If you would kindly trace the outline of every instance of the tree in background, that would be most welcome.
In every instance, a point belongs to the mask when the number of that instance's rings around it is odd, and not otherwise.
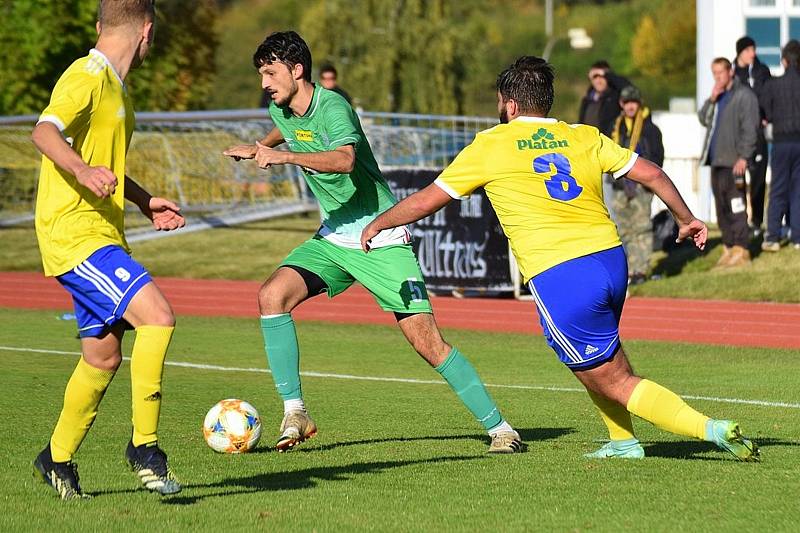
[[[355,3],[342,0],[328,0],[312,5],[304,12],[301,25],[317,64],[333,62],[347,75],[342,77],[342,85],[355,87],[359,104],[368,109],[426,113],[459,114],[473,109],[474,95],[482,90],[490,68],[485,59],[489,54],[488,28],[479,6],[487,4],[476,0],[407,0],[395,2],[372,0]]]
[[[674,85],[691,84],[695,83],[696,37],[696,13],[694,0],[676,0],[663,3],[653,15],[645,14],[641,18],[631,43],[631,56],[634,66],[644,75],[652,78],[665,80]]]
[[[37,113],[46,106],[52,89],[61,73],[76,59],[86,54],[96,40],[95,24],[97,0],[39,0],[35,2],[3,2],[0,6],[0,46],[4,52],[0,56],[0,114]],[[136,107],[143,110],[174,110],[197,109],[205,106],[212,86],[217,39],[213,23],[218,13],[217,3],[212,0],[185,2],[181,0],[160,0],[157,5],[156,40],[154,49],[142,68],[134,71],[128,79]]]

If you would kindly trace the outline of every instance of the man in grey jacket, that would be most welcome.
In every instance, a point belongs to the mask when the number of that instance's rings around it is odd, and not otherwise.
[[[716,266],[720,268],[740,267],[750,263],[746,192],[744,176],[749,159],[755,151],[760,118],[758,100],[754,92],[734,77],[730,60],[721,57],[713,60],[711,67],[715,82],[711,95],[706,101],[698,114],[701,123],[707,128],[707,133],[701,163],[711,166],[711,180],[715,201],[717,221],[722,233],[724,252]]]

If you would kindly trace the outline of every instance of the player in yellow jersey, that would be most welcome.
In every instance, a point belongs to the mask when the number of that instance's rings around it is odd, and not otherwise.
[[[525,55],[499,75],[497,82],[498,109],[502,124],[478,134],[432,185],[405,199],[375,219],[362,233],[362,248],[368,252],[371,240],[379,231],[419,220],[479,187],[484,187],[508,238],[523,275],[535,300],[547,342],[586,388],[609,430],[610,442],[586,457],[642,458],[645,452],[634,435],[630,412],[667,431],[712,442],[744,462],[758,459],[758,447],[740,435],[739,425],[729,420],[716,420],[699,413],[668,389],[634,374],[619,340],[619,326],[627,285],[627,263],[616,228],[603,203],[601,174],[610,172],[616,179],[625,176],[648,187],[668,205],[679,226],[679,241],[690,238],[701,251],[707,242],[706,224],[694,217],[664,170],[616,144],[592,126],[567,124],[548,117],[553,101],[553,70],[543,59]]]
[[[150,195],[125,174],[126,154],[134,126],[134,111],[124,81],[130,70],[140,65],[153,42],[154,0],[103,0],[99,3],[97,44],[88,55],[75,61],[61,76],[33,132],[32,141],[43,154],[36,205],[36,231],[46,276],[54,276],[72,294],[83,354],[66,387],[63,408],[48,445],[34,460],[35,471],[65,500],[84,497],[72,459],[95,419],[100,401],[121,362],[121,342],[125,329],[137,329],[131,360],[132,407],[132,437],[124,454],[145,488],[164,495],[181,491],[157,442],[157,428],[162,396],[161,385],[165,356],[176,321],[167,301],[144,268],[132,259],[124,236],[124,199],[135,203],[157,230],[174,230],[185,224],[176,204]]]

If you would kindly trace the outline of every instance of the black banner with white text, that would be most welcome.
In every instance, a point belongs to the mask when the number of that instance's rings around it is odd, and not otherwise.
[[[509,266],[508,243],[493,209],[484,191],[480,189],[461,201],[453,201],[438,212],[409,226],[414,239],[413,246],[428,288],[432,290],[450,290],[457,288],[509,291],[513,290]],[[436,170],[411,170],[384,171],[383,174],[393,192],[400,200],[427,186],[434,181],[440,172]]]

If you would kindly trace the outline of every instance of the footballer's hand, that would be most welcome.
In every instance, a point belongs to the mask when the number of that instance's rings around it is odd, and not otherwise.
[[[180,213],[180,207],[171,201],[157,197],[151,197],[149,201],[149,218],[152,220],[153,226],[157,231],[171,231],[185,226],[185,219]]]
[[[676,243],[680,243],[688,238],[692,239],[696,247],[700,250],[704,250],[707,239],[707,227],[701,220],[693,219],[687,224],[679,223],[679,229]]]
[[[77,181],[83,186],[87,188],[99,198],[105,198],[110,196],[114,193],[117,183],[117,178],[111,170],[103,166],[98,166],[94,167],[88,166],[76,174]]]
[[[256,150],[255,159],[259,167],[265,169],[274,164],[286,164],[288,161],[287,156],[287,152],[279,150],[276,150],[260,143],[261,142],[256,142],[257,152]]]
[[[381,231],[374,227],[373,223],[368,224],[362,232],[360,241],[363,252],[369,252],[371,249],[371,240]]]
[[[257,145],[237,145],[229,148],[223,152],[223,155],[231,157],[237,161],[244,159],[252,159],[255,157],[257,150]]]

